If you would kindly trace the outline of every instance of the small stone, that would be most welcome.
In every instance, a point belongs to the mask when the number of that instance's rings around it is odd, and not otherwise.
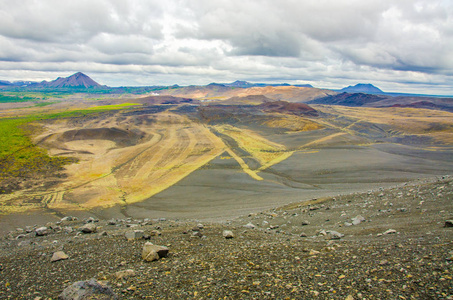
[[[35,232],[36,236],[44,236],[48,234],[48,228],[46,227],[40,227],[36,229]]]
[[[203,234],[199,231],[195,231],[193,232],[192,233],[191,238],[199,238],[203,237]]]
[[[345,299],[346,300],[354,300],[353,296],[352,295],[348,295]]]
[[[389,229],[382,234],[384,235],[393,234],[397,233],[397,231],[393,229]]]
[[[100,221],[92,217],[90,217],[86,219],[85,223],[91,223],[98,222]]]
[[[150,232],[150,236],[160,236],[162,233],[158,230],[153,230]]]
[[[222,234],[225,239],[230,239],[234,238],[234,233],[230,230],[224,230]]]
[[[166,257],[168,254],[169,250],[167,247],[155,245],[149,242],[146,242],[144,246],[142,252],[142,258],[146,261],[152,261],[160,259],[158,258]]]
[[[118,222],[114,219],[112,219],[108,221],[107,224],[110,225],[116,225],[117,223]]]
[[[133,230],[135,231],[130,231],[125,233],[125,236],[127,240],[131,240],[138,239],[142,238],[144,235],[144,231],[142,230]]]
[[[383,266],[388,265],[390,264],[388,260],[381,260],[379,263],[379,265]]]
[[[311,256],[315,255],[320,254],[320,252],[316,250],[312,249],[309,251],[309,255]]]
[[[302,234],[301,232],[299,236],[302,237],[307,237],[308,235],[306,233],[302,232]]]
[[[321,230],[317,232],[318,237],[319,236],[323,236],[327,235],[327,232],[325,230]]]
[[[306,220],[305,220],[303,221],[302,221],[301,225],[303,226],[310,225],[310,222]]]
[[[356,217],[352,219],[352,224],[355,225],[359,225],[360,223],[365,221],[366,220],[363,216],[360,215],[356,216]]]
[[[74,218],[71,216],[67,216],[65,217],[64,217],[61,219],[62,223],[64,221],[74,221]]]
[[[63,300],[69,300],[94,299],[113,300],[117,300],[118,297],[109,286],[103,284],[95,280],[96,279],[92,279],[88,281],[79,281],[64,289],[62,293],[58,297],[58,299]]]
[[[88,223],[84,225],[80,228],[81,232],[86,233],[92,233],[96,232],[97,228],[95,224],[91,222],[89,223]]]
[[[336,231],[328,231],[328,235],[327,238],[331,240],[340,239],[345,236],[343,235],[345,234],[340,233]]]
[[[53,262],[61,260],[65,260],[69,258],[69,256],[62,251],[58,251],[54,253],[53,254],[53,255],[51,259],[51,262]]]
[[[255,225],[250,222],[250,223],[247,224],[242,227],[244,227],[248,229],[255,229]]]
[[[126,269],[128,270],[119,271],[115,273],[115,277],[119,280],[123,279],[124,278],[136,276],[136,275],[135,271],[131,269]]]
[[[204,228],[203,224],[199,223],[201,224],[197,224],[197,226],[199,229],[203,229]]]
[[[344,222],[344,225],[347,227],[354,225],[353,224],[349,222]]]
[[[453,227],[453,220],[446,220],[445,223],[444,227]]]

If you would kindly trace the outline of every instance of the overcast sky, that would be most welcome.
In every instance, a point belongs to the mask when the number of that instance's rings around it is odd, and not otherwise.
[[[211,82],[230,82],[238,79],[254,82],[286,82],[296,84],[309,83],[317,87],[338,88],[357,83],[372,83],[386,91],[395,91],[453,95],[453,1],[449,0],[255,0],[94,0],[0,0],[0,80],[51,80],[81,71],[100,83],[112,86],[135,85],[207,84]]]

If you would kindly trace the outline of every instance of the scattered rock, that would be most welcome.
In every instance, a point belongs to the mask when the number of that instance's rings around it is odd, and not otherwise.
[[[126,269],[128,270],[119,271],[115,273],[115,275],[116,279],[120,280],[124,278],[136,276],[136,275],[135,271],[131,269]]]
[[[234,233],[230,230],[224,230],[222,236],[223,234],[223,237],[227,239],[231,239],[234,238]]]
[[[58,251],[54,253],[53,254],[53,255],[51,259],[51,262],[53,262],[61,260],[65,260],[69,258],[69,256],[62,251]]]
[[[158,258],[166,257],[168,254],[169,250],[167,247],[155,245],[149,242],[146,242],[144,246],[142,252],[142,258],[146,261],[152,261],[160,259]]]
[[[94,279],[87,281],[80,281],[76,282],[70,286],[63,290],[63,292],[59,295],[58,299],[63,300],[82,300],[95,299],[110,300],[114,300],[118,299],[118,297],[109,286],[103,284],[99,282]]]
[[[36,229],[35,228],[35,232],[36,236],[44,236],[48,234],[48,228],[46,227],[40,227]]]
[[[92,233],[96,232],[97,228],[95,224],[93,222],[89,222],[91,223],[88,223],[84,225],[80,228],[80,231],[84,233]]]

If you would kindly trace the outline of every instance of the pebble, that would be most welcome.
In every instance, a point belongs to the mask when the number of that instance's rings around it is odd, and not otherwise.
[[[58,251],[54,253],[53,254],[53,255],[51,259],[51,262],[59,261],[61,260],[65,260],[69,258],[69,256],[62,251]]]
[[[35,228],[35,232],[36,236],[44,236],[48,234],[48,228],[46,227],[40,227],[36,229]]]
[[[142,256],[143,260],[150,262],[151,261],[157,260],[161,258],[165,257],[168,255],[169,249],[166,247],[152,244],[151,242],[146,242],[144,246],[143,245]]]
[[[95,224],[93,222],[89,222],[91,223],[88,223],[84,225],[80,228],[80,231],[84,233],[88,233],[87,234],[96,232],[97,228]]]
[[[234,238],[234,233],[230,230],[224,230],[222,234],[225,239],[230,239]]]
[[[63,292],[59,295],[58,299],[63,300],[73,300],[92,299],[115,300],[119,299],[117,295],[113,291],[110,287],[99,282],[94,279],[87,281],[80,281],[76,282],[70,286],[63,290]]]
[[[135,271],[131,269],[126,269],[128,270],[119,271],[115,273],[115,275],[116,279],[120,280],[124,278],[136,276],[136,275]]]

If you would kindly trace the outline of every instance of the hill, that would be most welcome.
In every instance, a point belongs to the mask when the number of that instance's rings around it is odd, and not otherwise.
[[[80,72],[79,72],[65,78],[60,77],[55,80],[49,82],[45,81],[33,85],[34,87],[55,88],[84,88],[101,87],[101,85],[96,82],[88,76]]]

